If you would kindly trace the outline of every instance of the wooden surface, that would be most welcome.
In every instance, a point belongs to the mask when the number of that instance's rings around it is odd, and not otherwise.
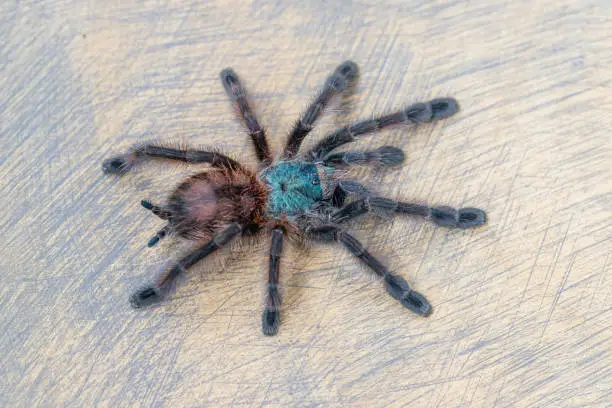
[[[383,6],[374,1],[227,2],[153,1],[4,1],[0,3],[0,265],[0,407],[112,406],[457,407],[611,407],[612,375],[610,289],[611,247],[612,11],[609,1],[389,1]],[[360,173],[385,196],[457,206],[476,206],[488,210],[490,224],[473,232],[442,229],[412,218],[370,219],[351,230],[433,303],[434,313],[426,320],[407,312],[341,248],[314,244],[309,251],[288,248],[282,267],[285,298],[280,335],[267,339],[260,331],[267,239],[196,266],[166,303],[140,312],[130,309],[127,296],[187,248],[169,241],[152,250],[144,245],[161,223],[138,205],[142,197],[161,201],[192,168],[150,162],[122,178],[104,176],[100,169],[101,160],[138,142],[157,138],[217,146],[254,165],[251,147],[234,118],[218,79],[219,70],[231,65],[245,80],[260,119],[267,126],[274,150],[280,149],[291,126],[326,75],[345,58],[358,62],[362,74],[351,112],[330,112],[307,142],[308,146],[341,123],[437,96],[455,95],[463,111],[445,122],[413,129],[399,128],[360,141],[356,146],[400,145],[408,153],[405,165],[387,172]]]

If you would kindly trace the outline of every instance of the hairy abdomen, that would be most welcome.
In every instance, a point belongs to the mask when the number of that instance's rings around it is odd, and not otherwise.
[[[213,169],[190,177],[180,185],[170,197],[169,208],[172,214],[170,221],[174,229],[179,235],[193,239],[210,239],[214,233],[218,232],[231,223],[236,222],[244,226],[256,226],[264,223],[263,215],[266,204],[266,188],[256,178],[253,173],[245,169]]]

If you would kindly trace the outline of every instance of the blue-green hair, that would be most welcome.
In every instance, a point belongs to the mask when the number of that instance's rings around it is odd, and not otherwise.
[[[266,169],[261,173],[261,177],[270,188],[270,192],[268,196],[268,211],[271,215],[276,216],[283,214],[290,215],[295,215],[303,213],[310,209],[314,208],[323,198],[323,191],[316,164],[297,161],[282,161]]]

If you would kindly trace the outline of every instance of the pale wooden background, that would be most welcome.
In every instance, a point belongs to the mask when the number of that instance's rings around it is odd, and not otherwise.
[[[137,1],[4,1],[0,5],[0,270],[0,406],[141,406],[572,407],[612,406],[612,377],[610,290],[611,247],[612,11],[609,1],[387,1],[384,6],[375,1]],[[436,96],[455,95],[463,111],[446,122],[414,129],[400,128],[363,140],[358,146],[402,145],[408,156],[404,166],[386,173],[362,174],[385,195],[440,204],[480,206],[489,212],[489,225],[476,231],[448,231],[414,219],[370,220],[354,233],[434,303],[434,314],[425,320],[407,312],[342,249],[316,245],[308,252],[288,249],[282,271],[286,297],[279,336],[263,337],[260,327],[267,242],[215,257],[215,261],[197,266],[165,304],[137,312],[128,307],[127,296],[185,248],[169,242],[148,250],[144,244],[161,223],[138,205],[140,198],[162,199],[192,169],[153,162],[120,179],[101,174],[101,160],[139,141],[157,138],[216,145],[253,164],[250,145],[233,117],[217,75],[229,65],[244,77],[261,120],[268,127],[275,150],[281,147],[290,126],[328,73],[340,62],[349,58],[359,63],[362,73],[352,112],[328,115],[307,145],[340,123]]]

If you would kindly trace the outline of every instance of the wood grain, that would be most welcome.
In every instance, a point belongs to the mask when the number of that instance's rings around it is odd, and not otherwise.
[[[0,3],[0,271],[0,407],[74,406],[491,407],[599,407],[612,406],[611,300],[612,168],[610,152],[612,121],[612,8],[608,1],[419,1],[218,1],[6,1]],[[386,196],[439,204],[482,207],[489,212],[489,225],[474,231],[447,230],[410,218],[370,219],[352,231],[432,302],[435,312],[426,320],[408,313],[341,248],[316,244],[308,251],[288,248],[282,267],[284,290],[283,322],[278,337],[266,338],[260,332],[267,240],[221,253],[211,262],[197,266],[165,304],[136,312],[127,303],[128,295],[185,250],[185,244],[166,242],[152,250],[144,245],[161,223],[137,205],[142,197],[160,201],[182,178],[196,169],[151,162],[120,179],[101,174],[101,160],[142,140],[159,139],[218,146],[251,164],[256,163],[247,138],[233,116],[218,77],[219,70],[231,65],[245,80],[259,118],[267,128],[274,151],[279,152],[292,125],[327,74],[346,58],[360,64],[361,76],[351,113],[329,113],[305,143],[306,148],[339,124],[434,97],[452,95],[460,101],[463,111],[445,122],[413,129],[397,128],[355,144],[372,148],[387,144],[402,146],[408,155],[403,167],[387,172],[363,172],[362,177]]]

